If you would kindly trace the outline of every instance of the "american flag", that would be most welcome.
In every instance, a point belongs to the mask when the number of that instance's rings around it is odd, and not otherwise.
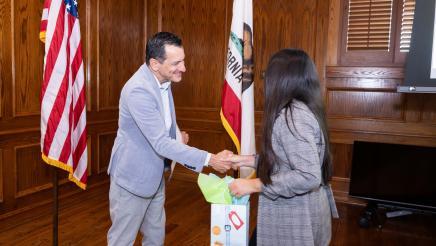
[[[79,22],[77,4],[77,0],[45,0],[41,22],[40,38],[45,44],[45,48],[43,82],[40,95],[41,105],[41,143],[42,157],[45,162],[69,172],[69,179],[85,190],[87,181],[87,158],[85,88],[84,75]]]

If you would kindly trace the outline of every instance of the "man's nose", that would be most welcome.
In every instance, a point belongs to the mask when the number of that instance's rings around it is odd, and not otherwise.
[[[183,62],[180,66],[179,70],[182,72],[186,72],[186,68],[184,63]]]

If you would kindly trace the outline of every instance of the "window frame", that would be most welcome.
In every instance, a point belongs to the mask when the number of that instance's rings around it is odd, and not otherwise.
[[[348,18],[349,0],[341,0],[341,10],[340,35],[339,39],[340,43],[339,56],[339,64],[343,66],[403,66],[405,63],[407,52],[400,52],[401,22],[402,18],[403,0],[392,0],[392,10],[389,51],[377,50],[355,50],[347,51]]]

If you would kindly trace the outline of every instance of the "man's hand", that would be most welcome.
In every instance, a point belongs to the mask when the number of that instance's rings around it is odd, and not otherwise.
[[[187,132],[183,131],[181,131],[182,140],[184,144],[187,144],[189,140],[189,134]]]
[[[231,168],[232,168],[232,162],[225,160],[234,154],[232,152],[227,150],[224,150],[216,154],[212,154],[208,164],[210,166],[215,170],[221,173],[224,173]]]

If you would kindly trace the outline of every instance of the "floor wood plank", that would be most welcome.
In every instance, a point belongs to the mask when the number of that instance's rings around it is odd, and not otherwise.
[[[363,208],[358,206],[343,204],[337,204],[341,218],[333,221],[333,236],[331,245],[436,245],[436,216],[420,214],[389,219],[385,221],[382,230],[375,227],[364,229],[359,227],[357,221]],[[77,195],[65,198],[60,200],[59,221],[59,245],[106,245],[106,234],[110,224],[108,209],[108,182],[86,191],[81,192]],[[166,210],[167,212],[166,241],[165,245],[209,245],[210,206],[204,199],[196,183],[173,179],[167,186]],[[45,206],[20,214],[0,220],[0,245],[51,245],[52,235],[52,222],[51,207]],[[257,197],[253,197],[251,207],[250,229],[253,230],[256,219],[256,211]],[[140,245],[140,236],[138,236],[135,245]]]

